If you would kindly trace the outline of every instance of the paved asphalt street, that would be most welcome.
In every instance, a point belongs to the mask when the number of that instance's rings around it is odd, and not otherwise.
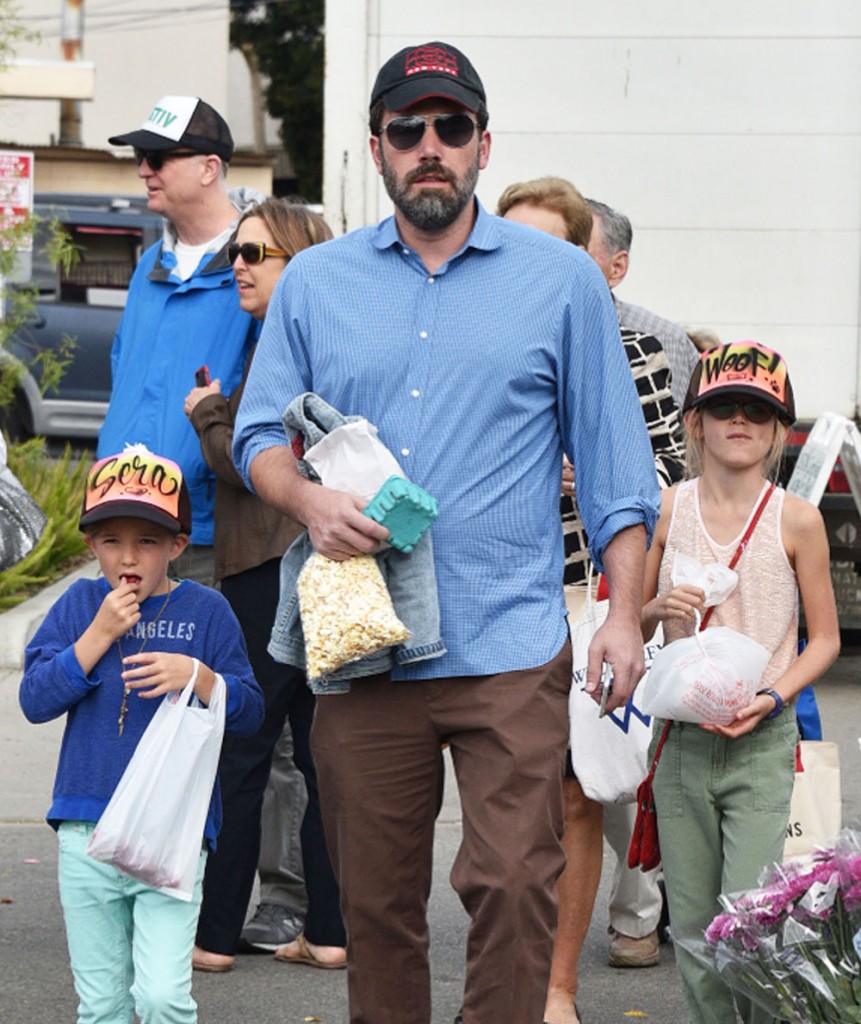
[[[49,803],[62,721],[33,727],[24,720],[17,703],[21,648],[60,585],[14,612],[0,616],[0,1024],[73,1024],[76,1006],[57,891],[55,834],[42,820]],[[202,1024],[347,1024],[346,974],[278,963],[268,955],[245,955],[228,975],[195,975],[194,988]],[[646,970],[613,970],[606,965],[607,886],[612,867],[612,854],[606,854],[603,885],[581,964],[581,990],[578,1000],[586,1024],[686,1024],[671,945],[662,947],[662,964]],[[431,905],[434,1024],[451,1024],[461,999],[467,921],[447,878],[459,841],[460,813],[451,770],[446,797],[437,828],[435,881]],[[840,743],[843,773],[844,823],[861,827],[861,718],[858,692],[861,652],[847,652],[817,688],[826,737]]]

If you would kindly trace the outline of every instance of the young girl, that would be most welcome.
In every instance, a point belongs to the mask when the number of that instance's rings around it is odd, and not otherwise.
[[[654,780],[664,874],[674,937],[699,939],[719,909],[718,894],[752,888],[766,865],[781,860],[794,776],[794,750],[797,734],[793,701],[801,689],[821,676],[839,654],[839,630],[829,568],[829,551],[822,517],[814,505],[774,488],[734,568],[740,580],[728,599],[714,609],[707,626],[724,625],[751,636],[772,653],[757,694],[729,726],[672,723]],[[693,376],[684,407],[690,479],[664,491],[660,518],[647,562],[643,616],[644,637],[650,638],[661,620],[666,644],[693,633],[703,608],[704,592],[689,585],[672,587],[671,572],[675,552],[681,551],[703,563],[730,563],[770,486],[768,478],[779,464],[788,427],[794,419],[794,402],[786,365],[779,353],[748,341],[721,346],[703,354]],[[736,1024],[732,991],[677,943],[675,949],[692,1024]],[[734,997],[746,1024],[760,1024],[773,1018],[741,996]],[[802,655],[797,655],[798,591],[803,601],[809,641]],[[665,723],[657,722],[656,738]]]

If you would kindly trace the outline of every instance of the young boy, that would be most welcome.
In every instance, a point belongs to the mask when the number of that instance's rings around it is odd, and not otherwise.
[[[163,695],[184,688],[192,675],[194,658],[201,662],[194,693],[206,704],[218,672],[227,684],[226,731],[239,737],[254,734],[263,719],[263,698],[248,662],[240,628],[226,600],[219,593],[191,581],[169,579],[167,566],[187,547],[192,507],[179,465],[138,445],[97,462],[88,475],[79,525],[103,572],[101,578],[76,581],[55,604],[27,648],[19,701],[28,720],[39,723],[67,714],[48,823],[59,832],[59,885],[79,1006],[79,1024],[131,1023],[136,1012],[143,1024],[196,1023],[197,1009],[191,994],[192,953],[207,849],[214,849],[222,811],[217,781],[206,822],[194,899],[189,903],[167,895],[85,855],[86,845]]]

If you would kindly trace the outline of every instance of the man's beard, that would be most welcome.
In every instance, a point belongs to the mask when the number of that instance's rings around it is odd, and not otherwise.
[[[396,207],[415,228],[425,231],[437,231],[447,228],[456,220],[472,199],[479,175],[479,154],[459,182],[453,173],[437,162],[430,162],[410,172],[400,181],[381,153],[381,162],[384,183],[388,193]],[[414,181],[429,174],[443,176],[453,188],[450,192],[436,187],[424,188],[411,192],[410,187]]]

